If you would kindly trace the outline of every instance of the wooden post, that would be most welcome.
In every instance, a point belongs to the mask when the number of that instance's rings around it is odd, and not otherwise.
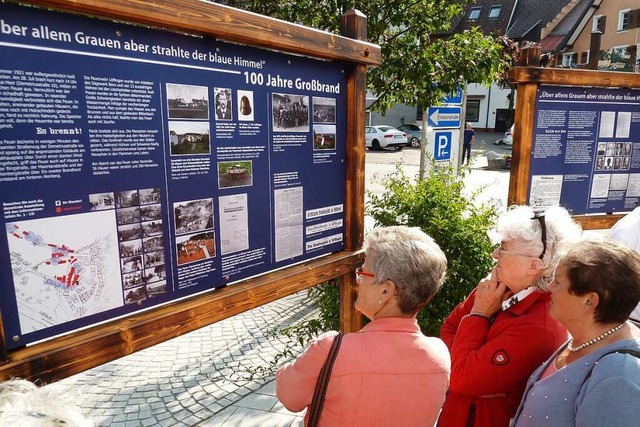
[[[534,43],[528,43],[521,51],[518,63],[519,66],[527,66],[536,67],[540,66],[540,60],[541,50],[540,46]]]
[[[347,154],[345,227],[346,231],[345,242],[347,250],[358,250],[362,245],[364,234],[364,187],[365,145],[364,130],[366,123],[366,105],[365,101],[366,91],[366,66],[361,64],[349,66],[347,81]],[[340,328],[345,333],[358,331],[362,326],[362,315],[355,311],[354,304],[357,297],[357,287],[353,271],[340,277]],[[343,15],[342,24],[342,34],[347,37],[362,41],[367,41],[367,20],[365,15],[356,10],[350,10]],[[365,50],[362,55],[367,56],[369,52]]]
[[[599,55],[601,43],[601,39],[602,33],[597,30],[591,33],[590,46],[589,55],[589,59],[587,68],[593,70],[597,70],[598,68]]]
[[[524,204],[527,200],[527,193],[529,181],[529,175],[531,155],[531,144],[524,144],[523,141],[532,141],[534,129],[533,130],[536,106],[536,101],[537,84],[533,83],[526,84],[518,84],[517,90],[516,109],[516,114],[513,138],[512,157],[512,166],[510,171],[510,175],[508,199],[508,205],[519,204]]]

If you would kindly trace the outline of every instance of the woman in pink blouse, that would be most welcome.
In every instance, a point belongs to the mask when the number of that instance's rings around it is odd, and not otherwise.
[[[418,326],[415,316],[435,294],[444,281],[447,259],[433,239],[417,228],[396,226],[375,229],[367,235],[364,244],[366,260],[362,267],[356,271],[356,279],[359,286],[355,308],[371,320],[360,332],[345,335],[332,371],[323,408],[318,425],[323,427],[372,426],[434,426],[443,402],[449,381],[450,360],[447,348],[440,339],[423,336]],[[333,331],[319,336],[299,358],[280,369],[276,375],[277,397],[287,409],[297,412],[310,406],[319,373],[337,333]]]

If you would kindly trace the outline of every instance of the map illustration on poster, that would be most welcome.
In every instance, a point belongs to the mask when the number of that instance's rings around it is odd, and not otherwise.
[[[3,295],[0,305],[8,348],[15,348],[68,331],[316,257],[344,249],[344,216],[346,165],[346,72],[339,64],[157,30],[9,4],[0,4],[0,194],[5,237],[0,237],[0,285]]]
[[[631,211],[640,204],[640,90],[620,89],[559,87],[541,85],[538,90],[530,170],[529,203],[536,208],[559,204],[570,210],[572,214],[606,213]]]

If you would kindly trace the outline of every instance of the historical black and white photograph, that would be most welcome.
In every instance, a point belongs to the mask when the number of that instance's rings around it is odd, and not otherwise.
[[[613,157],[606,157],[604,167],[603,169],[606,170],[612,170],[613,168]]]
[[[228,188],[249,186],[253,185],[252,161],[245,161],[218,162],[218,175],[219,189]]]
[[[115,193],[115,200],[117,208],[123,208],[137,206],[139,205],[139,198],[137,190],[129,190],[125,191],[120,191]]]
[[[118,209],[116,212],[117,225],[123,225],[138,222],[140,221],[140,211],[138,207],[133,207],[129,208]]]
[[[239,121],[254,121],[254,110],[253,91],[239,90],[237,92],[238,118]]]
[[[160,265],[150,268],[145,268],[142,278],[143,284],[147,285],[150,283],[165,279],[166,279],[166,272],[165,265]]]
[[[142,239],[137,239],[135,240],[125,241],[119,243],[120,257],[129,257],[141,254],[142,252]]]
[[[632,147],[633,143],[631,142],[626,142],[624,146],[624,155],[626,156],[630,156],[632,151]]]
[[[596,159],[595,170],[598,171],[603,170],[604,166],[604,157],[600,156],[598,157],[596,157]]]
[[[169,119],[194,119],[209,120],[209,101],[208,88],[204,86],[199,86],[175,84],[170,83],[166,85],[167,89],[168,111]]]
[[[313,146],[314,150],[335,150],[336,146],[336,125],[319,125],[315,124],[313,128]]]
[[[150,298],[167,293],[167,284],[166,280],[161,280],[163,281],[154,282],[147,285],[146,286],[146,291],[149,298]]]
[[[227,88],[215,88],[215,112],[216,120],[233,120],[232,105],[232,100],[231,89]]]
[[[628,170],[630,167],[630,156],[625,156],[624,158],[623,156],[623,160],[622,169],[624,170]]]
[[[148,221],[161,219],[162,215],[161,206],[160,204],[150,205],[140,207],[140,217],[142,221]]]
[[[147,298],[145,286],[141,286],[139,287],[124,291],[124,300],[125,304],[133,304],[144,300]]]
[[[142,223],[143,237],[149,237],[158,235],[162,234],[162,221],[160,220],[151,221]]]
[[[608,142],[607,145],[606,156],[614,156],[615,154],[616,143],[614,142]]]
[[[309,132],[309,96],[274,93],[272,95],[272,108],[273,130],[277,132]]]
[[[210,154],[210,129],[209,122],[197,122],[175,121],[169,121],[169,130],[170,152],[172,156]]]
[[[143,239],[143,248],[144,252],[151,252],[161,250],[164,248],[163,237],[161,236],[154,236],[156,237],[152,237]]]
[[[118,231],[118,241],[120,242],[132,240],[136,239],[140,239],[142,236],[142,230],[139,222],[138,223],[130,224],[119,226],[117,227]]]
[[[145,253],[144,256],[144,267],[147,268],[154,267],[165,263],[164,256],[164,252],[160,250],[155,252]]]
[[[336,98],[314,97],[312,98],[313,104],[313,123],[319,123],[336,124]]]
[[[114,209],[115,205],[114,193],[110,192],[111,193],[103,193],[89,194],[90,211],[99,211],[103,210]]]
[[[147,205],[151,204],[160,203],[161,197],[160,188],[149,188],[145,189],[138,189],[140,205]]]
[[[124,289],[129,289],[143,284],[142,271],[134,271],[127,273],[123,274],[122,281]]]
[[[209,198],[207,199],[193,200],[174,203],[175,227],[175,234],[184,234],[213,228],[213,199]]]
[[[124,258],[121,260],[122,264],[122,272],[127,273],[135,271],[142,271],[142,257],[139,255],[134,257]]]

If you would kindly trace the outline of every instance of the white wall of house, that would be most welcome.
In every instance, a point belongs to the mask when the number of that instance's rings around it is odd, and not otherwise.
[[[507,97],[510,93],[510,89],[501,89],[498,85],[494,84],[487,86],[482,84],[470,83],[467,87],[467,110],[473,107],[473,104],[479,104],[479,110],[475,121],[470,121],[475,129],[480,129],[492,131],[495,129],[496,121],[496,109],[507,109],[509,105],[509,101]],[[467,111],[467,118],[471,113]]]
[[[392,108],[384,112],[384,114],[376,112],[370,112],[367,108],[367,125],[387,125],[395,127],[399,126],[404,123],[409,124],[417,123],[417,107],[403,104],[395,104]],[[367,96],[366,102],[367,107],[375,101],[375,98]]]

